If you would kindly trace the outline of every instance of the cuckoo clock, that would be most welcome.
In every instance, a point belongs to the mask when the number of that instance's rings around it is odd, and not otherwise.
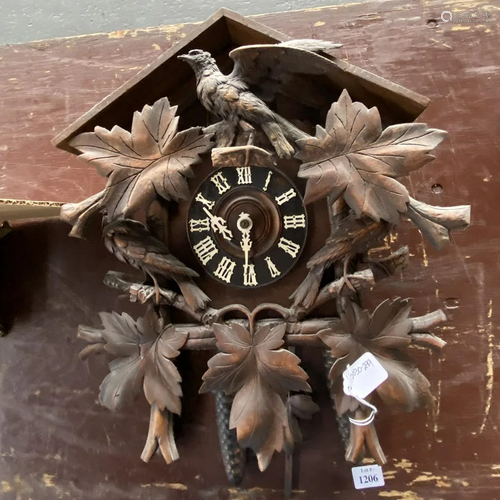
[[[100,388],[99,401],[116,412],[143,392],[151,407],[150,427],[142,459],[148,462],[158,448],[168,464],[178,458],[171,417],[181,413],[181,379],[174,362],[181,349],[212,350],[199,392],[213,392],[222,454],[229,480],[237,485],[242,479],[247,448],[255,452],[261,471],[266,469],[275,451],[286,453],[286,491],[290,491],[293,450],[300,438],[300,418],[309,418],[319,410],[296,348],[325,350],[328,368],[325,374],[344,435],[347,461],[356,463],[369,454],[380,464],[386,461],[375,428],[375,416],[383,404],[408,411],[433,405],[429,383],[406,352],[413,344],[438,349],[445,343],[429,331],[446,318],[440,310],[421,317],[411,317],[410,299],[389,297],[372,312],[364,309],[356,293],[399,271],[407,264],[408,248],[380,254],[383,242],[404,216],[412,221],[432,245],[440,249],[449,241],[450,231],[468,226],[469,206],[433,207],[413,199],[400,178],[432,161],[432,153],[445,137],[445,132],[415,121],[428,104],[427,98],[343,61],[341,43],[313,40],[290,40],[284,35],[223,9],[56,137],[53,144],[74,154],[108,179],[105,190],[79,203],[64,205],[61,218],[73,226],[70,235],[81,237],[91,216],[102,216],[104,243],[110,252],[139,272],[136,278],[109,271],[104,282],[144,304],[144,314],[137,319],[120,312],[101,313],[102,329],[80,326],[79,336],[88,343],[80,357],[103,351],[115,358]],[[367,392],[356,387],[356,371],[370,368],[372,362],[385,376]]]

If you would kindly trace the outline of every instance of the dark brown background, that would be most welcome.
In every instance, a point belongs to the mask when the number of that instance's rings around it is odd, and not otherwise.
[[[467,232],[455,235],[452,245],[439,253],[424,244],[419,233],[407,223],[402,226],[392,245],[410,244],[412,265],[402,275],[380,285],[363,303],[370,307],[386,296],[413,296],[415,315],[443,307],[450,321],[436,331],[449,343],[441,357],[423,350],[414,352],[424,373],[430,378],[437,401],[436,414],[389,415],[384,409],[377,418],[377,426],[387,458],[385,488],[355,492],[326,396],[319,352],[301,353],[323,411],[304,427],[305,441],[296,460],[296,499],[362,498],[425,499],[500,499],[500,472],[498,336],[500,222],[496,210],[500,193],[499,115],[500,83],[499,31],[500,6],[479,2],[374,2],[262,16],[256,19],[293,37],[317,37],[344,43],[341,57],[433,99],[421,118],[432,126],[450,131],[448,139],[439,147],[437,160],[407,180],[414,196],[433,205],[472,204],[472,224]],[[142,399],[136,407],[114,414],[96,404],[98,387],[107,370],[103,356],[82,364],[76,356],[83,344],[75,338],[78,323],[97,325],[97,311],[114,309],[140,312],[100,284],[105,270],[121,268],[101,245],[97,220],[87,242],[67,238],[68,226],[54,221],[23,224],[0,242],[0,315],[12,330],[0,343],[0,497],[5,500],[50,499],[281,499],[283,456],[276,456],[270,468],[261,475],[252,459],[242,489],[230,488],[226,483],[218,448],[211,397],[196,395],[208,354],[183,352],[179,365],[184,381],[183,417],[176,436],[182,459],[167,467],[158,456],[147,466],[139,458],[147,431],[149,410]],[[101,189],[104,181],[75,158],[52,147],[49,139],[191,30],[189,25],[102,34],[1,47],[0,197],[77,201]],[[442,10],[488,11],[490,23],[437,24]]]

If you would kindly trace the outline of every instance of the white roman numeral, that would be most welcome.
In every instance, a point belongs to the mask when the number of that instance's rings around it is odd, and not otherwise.
[[[209,218],[204,218],[206,219],[191,219],[189,220],[189,224],[190,232],[200,232],[209,231],[210,229],[210,222]]]
[[[204,197],[201,193],[198,193],[196,197],[195,196],[195,200],[201,203],[207,207],[208,207],[209,210],[212,210],[215,205],[215,203],[214,201],[210,201],[205,198]]]
[[[267,191],[271,178],[273,171],[269,171],[266,179],[265,184],[263,188],[263,191]]]
[[[193,249],[197,255],[202,264],[205,265],[218,253],[218,249],[215,244],[213,240],[210,236],[208,236],[202,240],[195,245]]]
[[[212,175],[211,181],[216,187],[221,195],[230,189],[231,186],[228,184],[227,180],[222,173],[223,172],[218,172],[218,173],[213,176]]]
[[[278,247],[280,248],[288,254],[294,259],[297,255],[300,249],[300,245],[297,244],[285,238],[281,237],[279,242],[278,243]]]
[[[217,269],[213,274],[223,281],[230,283],[236,264],[237,263],[224,256],[219,263]]]
[[[248,184],[252,184],[252,180],[251,167],[247,166],[243,166],[245,167],[237,167],[237,171],[238,179],[237,181],[238,185]]]
[[[247,286],[254,286],[258,285],[257,279],[253,263],[248,265],[244,265],[244,285]]]
[[[267,263],[268,269],[272,278],[274,278],[280,275],[281,273],[275,265],[269,256],[268,255],[265,259],[266,263]]]
[[[292,188],[291,187],[288,191],[275,198],[275,199],[279,206],[285,203],[296,196],[296,191]]]
[[[283,221],[285,230],[286,229],[306,228],[306,221],[305,214],[300,214],[302,215],[298,215],[284,216]]]

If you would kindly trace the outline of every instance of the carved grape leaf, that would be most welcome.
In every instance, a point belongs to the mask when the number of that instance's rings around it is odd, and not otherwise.
[[[399,213],[406,213],[409,195],[405,187],[395,178],[407,175],[412,171],[420,168],[436,158],[428,153],[442,141],[446,133],[440,130],[432,129],[421,123],[413,123],[392,125],[383,130],[379,113],[376,107],[369,109],[361,102],[353,102],[345,89],[338,100],[333,104],[327,115],[325,129],[318,125],[314,137],[298,140],[297,143],[301,151],[295,156],[304,162],[297,176],[307,179],[305,202],[310,203],[331,194],[334,201],[342,196],[359,218],[363,213],[378,221],[382,219],[394,224],[399,223]]]
[[[190,196],[186,177],[193,177],[191,166],[199,160],[199,155],[211,149],[210,135],[203,134],[200,126],[178,132],[177,106],[170,106],[168,98],[162,98],[151,106],[147,105],[139,112],[134,112],[131,133],[116,125],[110,130],[97,126],[93,132],[79,134],[70,142],[71,146],[82,153],[79,158],[95,166],[99,174],[109,178],[101,205],[106,207],[108,218],[112,220],[120,216],[131,218],[139,209],[146,210],[158,195],[167,200],[185,200]]]
[[[429,390],[430,384],[411,359],[404,351],[412,342],[410,334],[413,322],[409,317],[411,309],[410,301],[398,298],[394,300],[387,300],[381,303],[372,314],[362,309],[354,302],[350,302],[344,311],[340,312],[341,325],[339,329],[329,329],[318,332],[318,336],[331,350],[331,355],[336,359],[330,371],[329,377],[332,381],[332,393],[335,398],[337,410],[340,415],[348,411],[354,412],[359,406],[359,402],[353,397],[345,395],[343,391],[343,371],[366,352],[371,352],[388,372],[388,379],[379,386],[376,391],[385,404],[398,409],[411,411],[418,407],[433,407],[433,399]]]
[[[112,410],[119,409],[132,402],[142,389],[149,403],[156,406],[160,411],[167,409],[173,413],[180,414],[182,390],[180,385],[181,379],[176,367],[171,360],[179,355],[179,351],[187,339],[187,334],[177,331],[172,325],[164,326],[162,321],[151,307],[144,317],[134,321],[128,314],[107,313],[101,312],[100,315],[104,328],[100,333],[105,342],[104,349],[117,358],[110,363],[110,372],[101,384],[99,399],[102,405]]]
[[[227,324],[214,323],[213,327],[220,352],[211,358],[208,363],[209,368],[203,377],[204,383],[200,389],[201,393],[223,389],[228,394],[235,394],[230,417],[230,428],[236,428],[238,441],[242,447],[252,448],[256,453],[260,469],[265,470],[269,464],[274,451],[281,451],[284,443],[284,429],[288,425],[287,411],[284,399],[289,391],[312,391],[306,380],[308,376],[299,366],[300,360],[296,355],[285,349],[281,348],[287,325],[282,324],[272,328],[265,326],[258,329],[252,337],[248,330],[237,323]]]

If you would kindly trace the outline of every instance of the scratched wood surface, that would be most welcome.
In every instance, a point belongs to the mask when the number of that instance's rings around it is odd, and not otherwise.
[[[398,1],[373,2],[261,16],[256,19],[293,37],[317,37],[345,43],[341,57],[433,99],[421,120],[449,131],[449,137],[439,149],[437,160],[408,179],[408,187],[424,202],[446,205],[472,203],[472,225],[466,233],[456,235],[452,245],[440,253],[429,248],[411,225],[402,225],[391,246],[410,244],[411,264],[400,278],[382,284],[363,301],[369,307],[385,296],[413,296],[415,315],[442,307],[451,320],[437,332],[449,343],[442,356],[416,350],[421,369],[430,378],[437,404],[436,414],[389,415],[383,408],[376,423],[389,462],[385,468],[385,488],[355,492],[324,387],[320,352],[300,352],[323,411],[303,427],[305,441],[296,459],[296,498],[318,500],[335,498],[448,499],[500,499],[499,378],[499,270],[500,221],[496,209],[500,188],[499,111],[500,89],[499,6],[480,2]],[[114,415],[97,404],[98,387],[106,372],[106,359],[97,357],[86,364],[76,359],[81,343],[74,338],[78,323],[95,324],[97,310],[127,310],[136,315],[140,311],[100,285],[104,271],[121,267],[102,247],[97,222],[87,241],[71,240],[63,223],[24,223],[0,242],[0,315],[12,332],[0,341],[0,499],[53,499],[281,499],[283,457],[276,457],[268,471],[261,475],[252,459],[242,489],[227,487],[219,454],[211,397],[196,395],[208,353],[183,353],[180,360],[184,391],[183,418],[178,424],[179,461],[167,467],[159,457],[146,466],[139,458],[146,434],[149,411],[145,402]],[[118,32],[1,47],[0,197],[63,201],[80,200],[103,187],[103,180],[70,155],[52,148],[49,139],[191,30],[187,25]],[[441,11],[488,11],[490,22],[456,24],[439,22]]]

